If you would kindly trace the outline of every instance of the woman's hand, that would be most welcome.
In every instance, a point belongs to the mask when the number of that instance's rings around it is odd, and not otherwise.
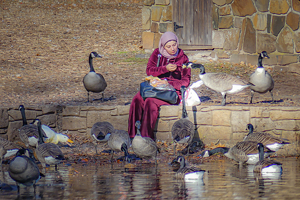
[[[177,65],[175,64],[168,64],[166,67],[168,71],[172,72],[176,70],[177,69]]]

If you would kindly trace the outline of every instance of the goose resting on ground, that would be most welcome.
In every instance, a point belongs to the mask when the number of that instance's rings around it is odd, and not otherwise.
[[[200,78],[206,86],[213,90],[221,93],[222,95],[222,101],[221,105],[224,106],[226,103],[226,95],[228,94],[232,94],[237,93],[250,86],[251,84],[243,81],[231,75],[224,73],[206,73],[205,70],[204,66],[201,64],[197,64],[190,62],[189,63],[183,64],[183,68],[199,68],[200,72],[199,76]]]
[[[274,100],[272,91],[274,87],[274,80],[273,80],[271,75],[265,70],[262,64],[263,57],[264,58],[270,58],[267,54],[267,53],[268,52],[264,51],[260,53],[258,59],[258,66],[256,70],[250,76],[250,81],[248,81],[254,85],[252,85],[250,86],[251,92],[251,96],[250,103],[252,103],[253,97],[255,92],[262,94],[263,94],[269,91],[271,95],[272,101],[273,104],[274,102]]]
[[[84,76],[83,81],[84,86],[88,93],[88,103],[89,101],[89,92],[98,93],[102,92],[102,102],[104,99],[104,90],[106,89],[107,85],[107,84],[104,78],[101,74],[95,72],[92,61],[93,61],[93,58],[100,57],[98,58],[102,58],[99,54],[95,52],[91,52],[89,58],[89,60],[90,72]]]

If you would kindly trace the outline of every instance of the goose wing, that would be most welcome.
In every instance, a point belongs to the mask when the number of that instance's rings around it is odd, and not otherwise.
[[[272,135],[268,133],[260,132],[254,132],[256,133],[252,133],[245,137],[244,141],[254,141],[258,143],[261,143],[265,145],[276,143],[284,144],[288,144],[290,143],[286,140],[281,139]]]
[[[248,84],[234,76],[228,74],[222,73],[206,73],[201,79],[207,87],[208,87],[216,91],[221,92],[228,91],[232,89],[232,85],[246,85]]]

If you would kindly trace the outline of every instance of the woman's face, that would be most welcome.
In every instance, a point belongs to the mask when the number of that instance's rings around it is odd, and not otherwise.
[[[176,54],[178,49],[178,45],[176,41],[170,41],[166,43],[164,47],[167,52],[171,55],[172,55]]]

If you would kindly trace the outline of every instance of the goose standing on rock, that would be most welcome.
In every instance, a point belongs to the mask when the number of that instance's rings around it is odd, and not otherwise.
[[[256,70],[250,76],[250,81],[248,81],[254,85],[252,85],[250,86],[251,92],[251,96],[250,103],[252,103],[253,97],[255,92],[262,94],[263,94],[269,91],[271,95],[272,99],[272,103],[274,103],[274,100],[272,91],[274,87],[274,80],[273,80],[271,75],[265,70],[262,64],[263,57],[264,58],[270,58],[267,54],[267,53],[268,52],[264,51],[260,53],[258,59],[258,66]]]
[[[33,153],[30,152],[30,150],[25,149],[21,149],[17,152],[16,156],[11,161],[8,168],[9,176],[16,182],[18,190],[18,195],[20,192],[20,185],[30,186],[33,185],[34,189],[34,194],[35,192],[36,184],[41,177],[46,177],[41,173],[40,172],[38,167],[35,163],[32,158],[33,158]]]
[[[38,127],[34,124],[27,124],[26,116],[25,113],[25,109],[23,105],[21,105],[20,104],[19,109],[21,113],[23,122],[23,126],[19,129],[18,128],[20,138],[24,143],[26,146],[27,147],[31,146],[32,147],[36,147],[38,143],[39,136]],[[47,137],[43,130],[42,132],[42,136],[46,138]]]
[[[36,155],[38,159],[41,163],[44,169],[46,168],[46,164],[51,165],[55,165],[55,169],[57,172],[57,164],[59,164],[63,159],[64,161],[64,156],[62,152],[58,146],[56,144],[52,143],[44,143],[43,138],[42,136],[41,138],[42,132],[41,123],[38,119],[37,121],[38,125],[38,130],[40,135],[38,145],[35,150]]]
[[[287,144],[290,144],[287,139],[281,139],[272,135],[268,133],[260,132],[253,132],[253,125],[251,124],[247,124],[247,128],[249,131],[249,133],[244,137],[244,141],[254,141],[258,143],[262,143],[263,145],[271,150],[276,152],[277,151],[282,147]]]
[[[159,151],[159,150],[155,142],[155,141],[148,137],[142,137],[141,135],[140,128],[141,124],[140,121],[136,121],[135,127],[136,125],[137,129],[137,132],[133,140],[132,141],[132,148],[134,152],[138,157],[148,159],[155,158],[155,162],[157,163],[156,158]]]
[[[264,158],[264,146],[262,143],[258,143],[257,146],[259,153],[259,160],[255,165],[253,171],[255,173],[260,173],[263,175],[269,173],[282,173],[282,163],[273,160],[265,159]]]
[[[119,152],[121,151],[124,152],[124,160],[127,160],[128,155],[128,150],[131,144],[130,138],[128,132],[124,130],[119,130],[115,129],[111,134],[108,140],[108,145],[112,150],[111,155],[112,153],[111,160],[112,162],[113,156],[114,151]]]
[[[179,143],[187,143],[189,146],[193,139],[195,131],[194,130],[194,125],[188,118],[185,102],[185,95],[186,87],[184,86],[181,87],[182,101],[182,118],[178,120],[173,124],[171,132],[174,143],[174,154],[175,156],[176,148],[176,144]],[[189,153],[189,148],[188,150],[188,155]]]
[[[205,70],[204,66],[201,64],[197,64],[190,62],[189,63],[183,64],[183,68],[187,67],[188,68],[199,68],[200,72],[199,76],[200,78],[206,86],[213,90],[221,93],[222,95],[222,101],[221,105],[224,106],[226,103],[226,95],[228,94],[232,94],[237,93],[250,86],[251,84],[245,82],[234,76],[224,73],[206,73]]]
[[[90,134],[93,141],[93,143],[95,147],[96,154],[98,154],[97,149],[97,143],[100,142],[107,142],[111,134],[114,130],[114,128],[112,124],[108,122],[104,121],[102,122],[97,122],[92,126]]]
[[[91,52],[89,58],[90,72],[84,76],[83,81],[84,86],[88,93],[88,103],[89,101],[89,92],[99,93],[102,92],[102,97],[101,99],[103,102],[104,98],[104,90],[106,89],[107,85],[107,84],[104,78],[101,74],[95,72],[93,65],[93,58],[100,57],[98,58],[102,58],[99,54],[95,52]]]

